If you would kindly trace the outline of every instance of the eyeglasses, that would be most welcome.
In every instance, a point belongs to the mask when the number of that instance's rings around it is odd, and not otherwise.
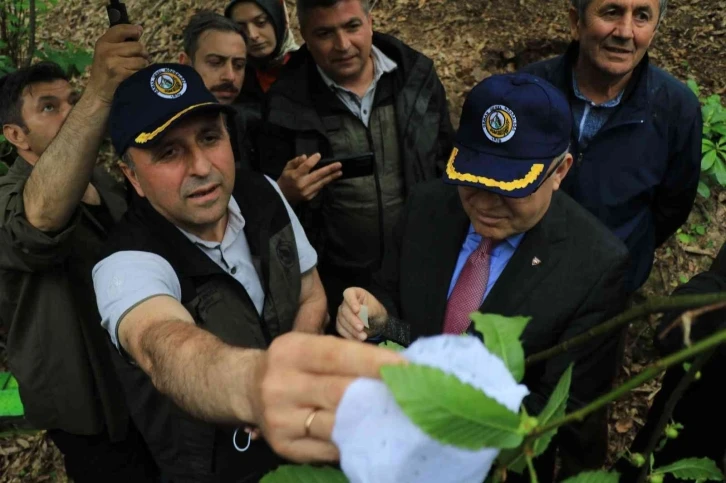
[[[560,160],[558,160],[554,167],[543,179],[540,183],[535,189],[529,196],[530,196],[537,192],[542,185],[556,172],[562,163],[563,163],[567,156],[567,154],[563,155]]]

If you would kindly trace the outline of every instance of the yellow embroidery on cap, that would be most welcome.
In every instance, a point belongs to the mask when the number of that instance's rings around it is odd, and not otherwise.
[[[447,164],[446,172],[448,177],[453,180],[470,182],[480,184],[492,188],[498,188],[505,191],[511,191],[524,188],[535,182],[544,170],[544,164],[534,164],[530,170],[523,178],[510,181],[500,181],[481,176],[477,176],[470,174],[457,172],[454,166],[454,161],[458,153],[458,148],[454,148]]]
[[[150,133],[141,133],[135,138],[135,142],[139,144],[143,144],[153,139],[169,127],[169,125],[183,115],[191,110],[195,109],[202,106],[214,104],[213,102],[205,102],[207,103],[202,103],[191,106],[181,111],[168,120],[152,132]]]

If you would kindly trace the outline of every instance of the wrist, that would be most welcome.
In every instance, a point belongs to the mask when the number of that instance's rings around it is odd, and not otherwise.
[[[257,349],[245,349],[234,347],[229,347],[227,356],[221,358],[223,367],[218,367],[218,370],[227,372],[232,376],[227,386],[229,403],[236,420],[259,426],[262,420],[263,407],[261,399],[261,387],[266,368],[265,351]]]
[[[111,107],[112,99],[108,99],[91,86],[88,86],[84,91],[76,106],[79,107],[79,106],[90,114],[98,112],[101,113],[109,113]]]

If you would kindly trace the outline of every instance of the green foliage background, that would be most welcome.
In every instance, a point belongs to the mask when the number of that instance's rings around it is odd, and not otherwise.
[[[37,18],[45,14],[58,3],[58,0],[35,0],[35,12],[31,12],[29,0],[0,0],[0,76],[13,72],[19,68],[28,64],[33,61],[53,61],[60,65],[70,77],[80,76],[92,62],[92,53],[69,42],[65,42],[61,48],[55,48],[45,43],[38,46],[34,43],[35,34],[34,30]],[[8,169],[7,162],[13,158],[14,154],[13,146],[0,133],[0,176],[4,175]]]

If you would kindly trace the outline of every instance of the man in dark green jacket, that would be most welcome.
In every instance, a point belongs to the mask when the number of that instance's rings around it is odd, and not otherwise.
[[[0,120],[4,135],[20,155],[6,176],[0,177],[0,317],[8,327],[8,362],[17,379],[26,419],[37,428],[45,429],[64,455],[67,474],[77,482],[120,481],[154,481],[156,471],[140,437],[130,424],[118,381],[115,377],[93,297],[90,273],[110,228],[126,209],[123,193],[116,190],[111,176],[95,166],[115,87],[129,74],[145,65],[147,53],[140,42],[141,28],[127,25],[113,28],[98,41],[89,82],[80,100],[60,66],[46,62],[12,73],[0,80]]]
[[[332,314],[336,313],[344,289],[350,286],[367,286],[372,272],[378,267],[384,250],[383,241],[390,232],[411,187],[417,183],[439,177],[452,148],[452,129],[445,93],[431,60],[393,37],[373,32],[369,1],[363,0],[342,0],[338,1],[298,0],[297,10],[305,45],[293,55],[268,93],[263,130],[259,143],[261,169],[275,179],[290,203],[296,205],[309,237],[320,255],[320,271]],[[345,160],[314,170],[320,159],[362,155],[373,153],[365,176],[348,178]],[[288,160],[306,154],[307,159]]]

